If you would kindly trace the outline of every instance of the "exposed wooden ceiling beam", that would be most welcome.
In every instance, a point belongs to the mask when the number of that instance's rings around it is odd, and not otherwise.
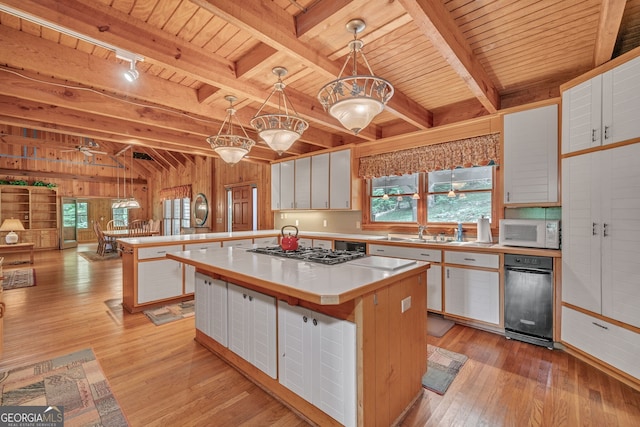
[[[327,2],[316,2],[307,10],[299,14],[295,18],[295,25],[297,38],[302,36],[312,29],[318,27],[326,20],[351,3],[354,0],[335,0]]]
[[[73,174],[66,174],[54,172],[35,171],[0,168],[0,175],[17,176],[29,176],[47,178],[55,181],[56,179],[71,180],[77,180],[89,182],[114,184],[118,181],[116,177]],[[147,185],[148,183],[147,179],[143,178],[134,178],[133,183],[137,185]],[[130,182],[129,177],[126,182]]]
[[[303,43],[297,39],[294,18],[275,4],[267,2],[240,3],[223,0],[189,0],[192,2],[246,31],[259,40],[278,50],[284,50],[300,60],[306,65],[330,79],[335,79],[340,72],[342,64],[333,61]],[[422,129],[430,127],[430,112],[402,93],[396,90],[394,95],[387,105],[388,109],[397,115]],[[376,135],[372,138],[368,134],[362,136],[374,140],[380,132],[375,129]]]
[[[498,91],[494,84],[467,44],[463,35],[441,2],[425,0],[398,0],[411,16],[415,24],[440,52],[447,62],[463,80],[474,95],[490,113],[496,113],[500,108],[500,100]]]
[[[622,20],[627,1],[625,0],[602,0],[600,8],[600,16],[596,38],[594,56],[594,66],[598,66],[610,60],[612,57],[615,44]]]
[[[203,48],[198,48],[189,43],[106,5],[90,0],[2,0],[7,4],[93,38],[98,39],[144,56],[146,61],[159,64],[168,69],[213,86],[260,103],[264,101],[265,94],[263,89],[245,80],[239,82],[235,73],[235,65]],[[306,102],[296,106],[297,112],[307,119],[341,132],[347,132],[339,123],[328,115],[321,112],[316,103]],[[357,137],[370,140],[376,139],[376,131],[364,130]],[[241,3],[244,8],[248,3]],[[276,104],[271,105],[277,108]]]

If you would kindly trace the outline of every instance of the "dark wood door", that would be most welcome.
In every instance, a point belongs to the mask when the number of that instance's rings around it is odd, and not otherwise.
[[[252,201],[252,187],[249,185],[246,186],[236,187],[232,189],[232,222],[231,231],[248,231],[252,230],[252,214],[253,210]]]

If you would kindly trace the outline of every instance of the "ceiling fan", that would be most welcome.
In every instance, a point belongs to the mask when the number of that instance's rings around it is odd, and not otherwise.
[[[99,148],[99,144],[92,140],[85,140],[84,145],[77,145],[74,149],[62,150],[62,152],[72,152],[77,151],[82,153],[89,158],[95,154],[108,154],[107,152],[95,150],[95,149]]]

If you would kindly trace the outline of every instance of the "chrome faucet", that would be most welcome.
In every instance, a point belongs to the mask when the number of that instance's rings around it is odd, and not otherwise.
[[[424,232],[426,232],[428,228],[428,226],[426,225],[419,225],[418,228],[418,238],[422,240],[424,239]]]

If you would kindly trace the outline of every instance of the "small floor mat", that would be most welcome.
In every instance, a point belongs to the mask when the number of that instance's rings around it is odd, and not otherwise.
[[[2,289],[7,290],[28,287],[35,286],[35,270],[32,268],[28,268],[24,269],[20,269],[10,270],[4,269],[3,273],[2,284]]]
[[[455,324],[455,322],[451,320],[445,319],[442,317],[437,315],[429,314],[427,318],[427,331],[428,335],[436,337],[441,337],[449,331]]]
[[[441,395],[445,393],[458,374],[460,370],[468,359],[467,356],[434,346],[428,344],[427,348],[428,352],[428,368],[422,379],[422,385],[429,390],[433,391]]]

